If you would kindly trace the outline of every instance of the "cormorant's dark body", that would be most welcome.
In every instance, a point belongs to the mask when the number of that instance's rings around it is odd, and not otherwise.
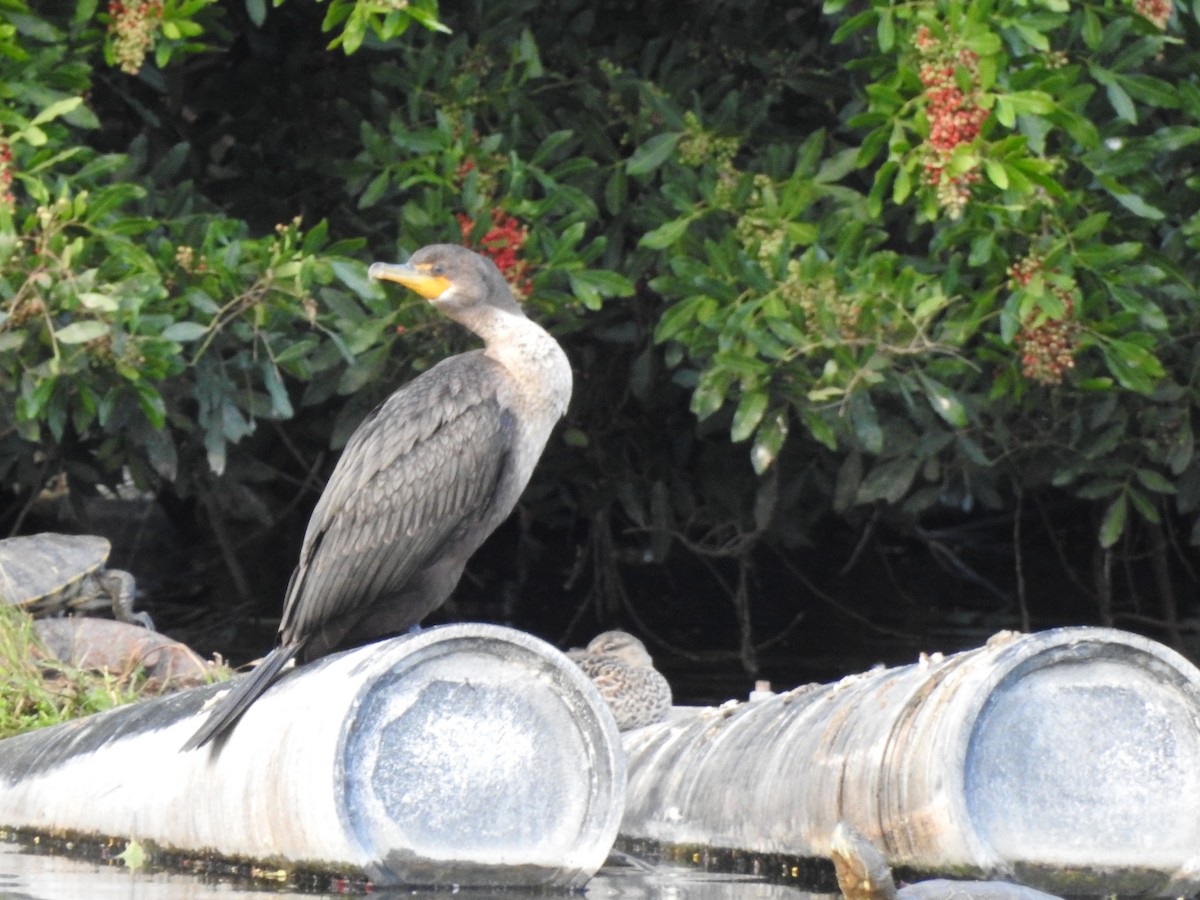
[[[303,663],[335,651],[403,632],[445,601],[457,583],[470,556],[511,511],[522,492],[553,424],[562,416],[570,395],[571,377],[565,354],[547,333],[524,316],[496,267],[488,260],[456,245],[435,245],[416,252],[407,266],[372,266],[372,274],[406,284],[484,339],[485,348],[446,359],[392,394],[354,431],[311,517],[299,560],[288,588],[277,647],[251,673],[236,682],[184,748],[195,748],[226,732],[293,657]]]

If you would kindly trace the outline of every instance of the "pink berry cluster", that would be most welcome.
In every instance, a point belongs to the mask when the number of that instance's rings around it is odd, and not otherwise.
[[[108,30],[116,63],[121,70],[129,74],[137,74],[144,62],[145,57],[154,45],[162,19],[163,7],[161,0],[110,0],[107,8],[110,19]]]
[[[926,158],[923,168],[923,181],[935,189],[939,205],[945,208],[950,218],[960,217],[970,197],[971,185],[979,180],[979,173],[974,168],[950,173],[947,168],[955,148],[976,139],[989,113],[978,105],[978,55],[967,49],[953,50],[947,47],[925,26],[920,26],[914,37],[914,45],[923,58],[918,72],[926,102],[926,114],[929,124]],[[959,70],[965,70],[972,88],[965,91],[960,84]]]
[[[1075,355],[1079,348],[1079,324],[1072,320],[1074,301],[1070,290],[1062,286],[1049,286],[1051,290],[1063,304],[1065,312],[1061,318],[1048,318],[1036,325],[1024,325],[1014,339],[1021,354],[1022,374],[1029,379],[1045,385],[1060,384],[1066,372],[1075,367]],[[1039,257],[1031,255],[1015,262],[1008,270],[1011,286],[1026,287],[1043,269],[1043,262]]]
[[[14,176],[13,169],[13,153],[9,143],[0,131],[0,206],[11,210],[15,203],[15,198],[11,189]]]
[[[1165,30],[1173,10],[1173,0],[1133,0],[1134,10],[1161,30]]]

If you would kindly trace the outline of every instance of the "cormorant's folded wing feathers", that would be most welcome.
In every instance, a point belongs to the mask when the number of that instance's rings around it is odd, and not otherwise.
[[[356,611],[370,607],[382,596],[399,589],[461,529],[471,526],[488,508],[506,464],[515,428],[513,414],[502,405],[494,388],[502,376],[495,362],[477,352],[448,359],[392,396],[370,415],[355,433],[313,513],[286,602],[281,630],[285,641],[295,634],[312,634],[335,621],[352,625]]]

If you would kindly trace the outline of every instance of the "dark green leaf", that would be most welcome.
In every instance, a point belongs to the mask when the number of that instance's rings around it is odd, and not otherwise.
[[[1175,87],[1164,81],[1147,75],[1133,74],[1120,74],[1117,79],[1129,96],[1149,105],[1161,108],[1174,109],[1180,106],[1179,96]]]
[[[140,407],[152,427],[159,430],[166,425],[166,408],[165,403],[161,395],[153,385],[143,380],[138,379],[134,385]]]
[[[774,462],[786,440],[789,428],[789,419],[785,410],[778,410],[766,416],[755,436],[755,441],[751,451],[751,461],[756,473],[761,474],[767,471]]]
[[[860,391],[851,395],[848,402],[851,421],[856,435],[863,449],[868,453],[877,454],[882,451],[884,443],[883,431],[879,424],[874,406],[870,398],[865,392]]]
[[[279,372],[275,365],[265,360],[262,365],[263,380],[271,400],[270,414],[272,418],[283,420],[290,419],[294,414],[292,403]]]
[[[929,377],[918,371],[918,379],[925,391],[927,400],[935,412],[950,425],[956,428],[966,428],[969,424],[969,416],[966,407],[955,392],[943,384]]]
[[[1110,504],[1104,515],[1099,533],[1099,541],[1102,547],[1110,548],[1119,540],[1124,531],[1127,514],[1127,499],[1125,493],[1121,493]]]
[[[574,132],[569,129],[562,129],[547,135],[539,145],[530,158],[530,165],[544,166],[574,137]]]
[[[734,415],[729,437],[736,443],[748,439],[759,425],[765,413],[768,401],[768,395],[765,389],[757,388],[743,394]]]
[[[1097,180],[1120,204],[1134,214],[1147,219],[1156,220],[1161,220],[1166,217],[1163,211],[1152,205],[1139,195],[1131,192],[1123,187],[1113,178],[1103,175],[1098,175]]]
[[[1152,500],[1140,491],[1130,486],[1127,492],[1130,501],[1134,508],[1141,517],[1147,521],[1156,524],[1161,524],[1161,518],[1158,509]]]
[[[636,149],[625,165],[626,172],[630,175],[646,175],[659,167],[672,156],[684,133],[667,133],[656,135]]]
[[[879,50],[884,53],[890,52],[895,43],[895,25],[892,13],[890,9],[885,9],[879,17],[877,25],[877,39]]]
[[[1099,17],[1090,6],[1084,6],[1083,11],[1083,23],[1082,34],[1085,44],[1089,50],[1094,52],[1098,47],[1102,38],[1102,28]]]
[[[576,284],[585,284],[602,296],[631,296],[634,291],[634,286],[624,275],[610,270],[598,269],[584,269],[567,272],[573,288]]]
[[[908,492],[920,467],[920,460],[913,458],[902,458],[889,460],[879,463],[870,470],[860,485],[855,498],[857,504],[862,505],[880,501],[892,504],[898,504]]]
[[[711,371],[704,374],[693,392],[690,408],[694,415],[702,421],[708,418],[723,406],[725,401],[725,395],[728,385],[726,379],[714,377]]]
[[[1124,490],[1126,485],[1124,481],[1111,478],[1103,478],[1087,482],[1076,490],[1076,496],[1086,500],[1099,499],[1113,495]]]
[[[161,335],[164,339],[182,343],[199,339],[208,333],[208,327],[200,323],[187,321],[173,323],[163,330]]]
[[[819,412],[806,407],[801,410],[801,418],[812,437],[829,450],[834,452],[839,448],[835,430],[822,416]]]
[[[108,334],[112,327],[106,322],[94,320],[85,320],[72,323],[55,332],[55,338],[60,342],[66,344],[76,344],[91,341]]]
[[[692,221],[691,217],[685,217],[667,222],[651,231],[644,234],[639,241],[639,246],[652,250],[664,249],[673,245],[683,237]]]
[[[1162,364],[1151,352],[1136,344],[1129,341],[1110,339],[1100,345],[1109,370],[1121,385],[1127,389],[1146,394],[1150,393],[1165,374]]]
[[[330,262],[331,268],[338,280],[358,296],[364,299],[379,297],[383,292],[383,288],[380,282],[368,276],[367,271],[367,266],[358,261],[334,259]]]
[[[835,480],[833,498],[833,509],[840,514],[844,514],[853,506],[862,482],[863,472],[863,462],[861,454],[856,451],[849,452],[840,466]]]
[[[245,6],[248,16],[256,27],[260,27],[264,24],[267,14],[267,9],[265,0],[245,0]]]
[[[1107,96],[1114,110],[1120,118],[1132,124],[1137,124],[1138,117],[1135,105],[1129,95],[1121,85],[1115,81],[1105,86]]]
[[[874,9],[866,9],[843,22],[835,31],[831,38],[833,44],[839,44],[852,34],[870,25],[878,15]]]
[[[359,209],[366,209],[378,203],[389,187],[391,175],[389,171],[383,171],[374,177],[360,196],[358,202]]]
[[[624,169],[618,167],[613,170],[606,184],[605,193],[605,203],[607,211],[611,214],[617,214],[624,209],[627,201],[628,187],[627,175]]]
[[[699,305],[706,299],[702,296],[695,295],[677,303],[668,308],[661,316],[655,330],[654,339],[658,344],[672,339],[696,322],[696,315]]]
[[[1138,480],[1145,488],[1156,493],[1167,494],[1175,494],[1176,490],[1175,485],[1157,471],[1140,467],[1135,469],[1135,474]]]

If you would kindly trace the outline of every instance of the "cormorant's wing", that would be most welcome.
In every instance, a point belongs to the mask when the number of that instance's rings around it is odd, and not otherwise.
[[[283,643],[308,638],[334,646],[382,596],[395,593],[448,542],[476,523],[490,505],[515,437],[515,417],[497,398],[497,386],[509,377],[497,363],[477,351],[446,359],[396,392],[373,411],[352,435],[309,522],[298,566],[292,577],[280,630]],[[420,610],[413,619],[414,623],[428,610]]]

